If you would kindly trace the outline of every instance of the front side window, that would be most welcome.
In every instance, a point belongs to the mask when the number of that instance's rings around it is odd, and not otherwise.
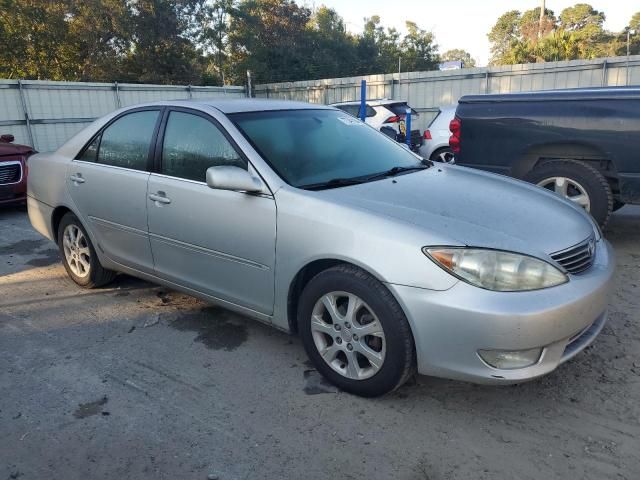
[[[89,162],[96,162],[99,143],[100,141],[100,136],[98,135],[84,150],[76,159]]]
[[[181,112],[174,111],[169,114],[163,144],[161,173],[180,178],[204,182],[206,178],[206,171],[209,167],[218,166],[237,166],[247,170],[247,163],[241,157],[219,129],[210,121],[200,116]]]
[[[102,134],[97,157],[97,163],[143,171],[147,169],[148,158],[155,127],[160,111],[139,111],[122,116],[106,128]]]
[[[303,109],[265,112],[240,113],[228,115],[236,125],[277,173],[289,184],[299,188],[336,179],[359,179],[381,173],[394,168],[419,168],[423,164],[414,154],[362,122],[340,111]]]

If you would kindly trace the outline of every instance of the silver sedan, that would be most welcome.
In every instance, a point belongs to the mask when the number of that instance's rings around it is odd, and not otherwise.
[[[90,288],[107,284],[120,271],[198,296],[300,336],[312,362],[325,377],[344,390],[366,396],[382,395],[403,384],[416,370],[422,374],[477,382],[510,383],[531,379],[550,372],[590,344],[604,326],[614,263],[610,246],[584,211],[554,194],[516,180],[451,165],[427,162],[368,126],[334,108],[290,102],[248,100],[152,103],[119,110],[93,123],[54,153],[34,155],[29,162],[28,209],[32,226],[59,245],[68,275],[80,286]]]

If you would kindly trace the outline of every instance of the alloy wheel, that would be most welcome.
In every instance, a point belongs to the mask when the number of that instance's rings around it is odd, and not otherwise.
[[[591,207],[591,204],[589,196],[584,187],[579,183],[572,179],[565,177],[560,176],[556,177],[549,177],[537,183],[537,185],[552,191],[575,203],[589,212]]]
[[[455,163],[454,156],[453,152],[448,151],[444,151],[440,153],[439,153],[436,158],[438,162],[447,163]]]
[[[371,377],[379,371],[384,362],[386,350],[386,343],[384,331],[379,320],[371,308],[360,298],[353,294],[345,292],[331,292],[322,296],[316,303],[312,311],[311,330],[314,344],[323,360],[335,371],[347,378],[355,380],[363,380]]]
[[[67,225],[63,233],[63,248],[66,261],[70,269],[76,277],[84,278],[90,274],[90,249],[86,237],[80,228],[76,225],[71,224]]]

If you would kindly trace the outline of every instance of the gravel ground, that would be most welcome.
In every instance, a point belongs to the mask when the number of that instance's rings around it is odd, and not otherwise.
[[[614,215],[606,235],[617,250],[617,289],[610,306],[610,320],[593,346],[543,379],[512,387],[487,387],[420,376],[393,394],[373,401],[338,392],[324,382],[308,363],[299,340],[188,296],[121,275],[109,288],[81,291],[66,277],[54,245],[32,231],[23,208],[0,209],[0,478],[21,479],[129,478],[134,479],[374,478],[379,479],[640,479],[640,207],[626,207]]]

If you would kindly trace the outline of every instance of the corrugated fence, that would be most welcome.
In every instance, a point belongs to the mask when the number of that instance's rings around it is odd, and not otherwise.
[[[421,114],[414,125],[422,130],[428,126],[439,106],[455,104],[463,94],[502,93],[577,87],[640,85],[640,55],[583,61],[554,62],[438,72],[410,72],[404,73],[257,85],[253,90],[256,97],[287,99],[328,104],[337,102],[359,100],[361,78],[367,79],[367,99],[391,98],[408,102]],[[0,133],[12,133],[16,138],[16,142],[34,145],[38,151],[52,151],[95,119],[120,107],[150,101],[197,98],[244,97],[247,91],[242,86],[216,87],[176,86],[137,84],[61,82],[0,80]]]
[[[257,85],[254,90],[255,97],[286,99],[327,104],[338,102],[359,100],[361,79],[367,79],[367,99],[390,98],[409,102],[412,107],[420,113],[416,128],[425,129],[435,115],[439,106],[454,104],[464,94],[507,93],[526,91],[586,87],[640,85],[640,56],[631,56],[582,61],[567,61],[457,70],[440,72],[413,72],[308,81]]]
[[[118,108],[139,103],[162,100],[199,99],[222,97],[246,97],[245,87],[230,86],[226,87],[177,86],[140,84],[95,83],[38,81],[0,80],[0,133],[14,134],[16,143],[32,145],[39,151],[48,151],[55,150],[69,138],[96,119]]]

